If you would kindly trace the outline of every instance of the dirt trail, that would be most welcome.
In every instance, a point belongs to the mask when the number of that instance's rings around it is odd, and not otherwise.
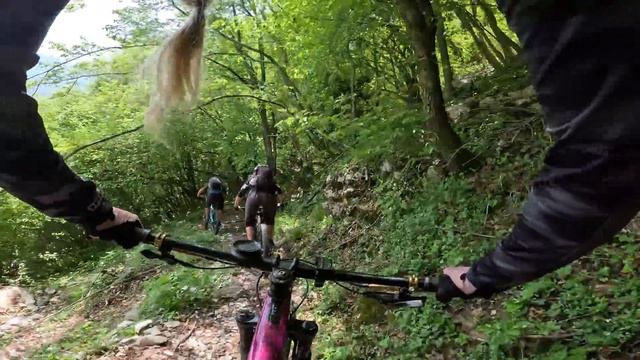
[[[237,345],[239,336],[234,317],[238,310],[248,308],[257,310],[257,300],[255,296],[255,284],[260,272],[239,269],[234,271],[227,286],[218,291],[223,294],[216,299],[216,309],[213,313],[205,314],[195,314],[175,328],[168,328],[162,325],[160,335],[169,339],[167,344],[143,347],[133,344],[119,346],[109,354],[102,356],[99,360],[144,359],[239,359]],[[220,233],[224,243],[229,243],[244,236],[241,219],[235,214],[222,220],[224,225]]]
[[[136,345],[121,345],[111,353],[100,358],[102,360],[129,359],[239,359],[237,349],[238,333],[234,318],[237,311],[244,308],[257,308],[255,298],[255,288],[256,275],[243,272],[238,272],[232,276],[231,285],[220,290],[227,293],[229,298],[221,299],[214,313],[210,314],[196,314],[180,325],[172,329],[163,326],[160,335],[169,338],[167,344],[163,345],[144,347]]]
[[[13,333],[14,338],[4,349],[0,350],[0,360],[4,360],[23,359],[28,352],[56,342],[63,338],[68,331],[80,325],[85,321],[81,316],[73,316],[63,321],[47,325],[45,321],[37,322],[42,318],[38,316],[27,316],[27,325],[23,328]]]
[[[258,300],[256,296],[256,282],[261,272],[237,268],[231,275],[228,285],[217,291],[213,313],[195,313],[179,322],[171,322],[153,321],[154,335],[164,337],[166,341],[159,345],[143,345],[134,341],[140,337],[121,342],[118,338],[101,356],[79,354],[75,357],[80,359],[120,360],[129,359],[239,359],[237,348],[239,335],[235,321],[235,315],[239,309],[249,309],[258,310]],[[79,315],[74,315],[65,320],[53,322],[44,317],[45,308],[29,320],[28,324],[13,334],[12,340],[0,353],[0,360],[11,359],[37,359],[28,355],[45,346],[61,340],[68,332],[84,323],[85,319]],[[224,244],[230,244],[232,240],[244,237],[242,222],[234,213],[221,232]],[[125,313],[141,300],[139,295],[111,305],[110,310],[120,314],[115,320],[122,321]],[[268,282],[264,279],[261,283],[261,296],[266,290]],[[302,291],[295,290],[294,301],[299,301]]]

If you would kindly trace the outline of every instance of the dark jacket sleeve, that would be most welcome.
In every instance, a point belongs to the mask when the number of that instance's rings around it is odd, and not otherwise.
[[[638,183],[640,176],[640,152],[636,146],[625,148],[613,149],[584,144],[573,149],[554,148],[547,158],[547,165],[535,183],[524,206],[522,215],[511,233],[494,251],[475,263],[468,275],[469,280],[482,291],[492,293],[532,280],[569,263],[600,245],[610,241],[635,215],[640,209],[640,193]]]
[[[636,82],[640,75],[640,41],[640,2],[618,1],[573,1],[559,2],[540,0],[524,1],[500,0],[499,4],[506,13],[509,24],[519,37],[532,79],[545,114],[546,129],[558,139],[547,155],[544,168],[534,183],[520,218],[510,235],[499,244],[496,249],[474,264],[467,277],[481,292],[492,293],[536,278],[567,264],[613,238],[633,217],[640,208],[640,88]]]
[[[46,133],[42,120],[37,111],[37,103],[27,95],[22,94],[14,96],[0,96],[0,187],[46,214],[53,217],[59,217],[84,226],[90,229],[114,216],[110,203],[98,192],[94,183],[82,179],[69,169],[59,154],[55,152]]]

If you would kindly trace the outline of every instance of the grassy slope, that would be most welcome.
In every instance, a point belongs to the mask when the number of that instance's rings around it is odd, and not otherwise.
[[[594,358],[615,359],[639,351],[640,317],[636,306],[640,281],[633,273],[638,264],[637,232],[629,230],[622,235],[613,244],[551,275],[488,301],[455,302],[446,307],[431,300],[423,309],[394,311],[350,294],[335,286],[321,288],[322,300],[315,305],[315,316],[321,326],[317,351],[323,359],[419,359],[427,357],[437,359],[581,359]],[[312,208],[293,205],[288,213],[279,217],[280,234],[292,254],[310,254],[320,252],[333,258],[338,266],[356,270],[395,273],[406,271],[424,274],[436,273],[446,264],[467,263],[493,247],[509,229],[526,194],[528,184],[539,167],[549,140],[543,133],[540,118],[499,109],[492,111],[480,111],[456,125],[468,140],[470,148],[482,156],[486,164],[482,171],[471,177],[443,177],[434,172],[424,171],[420,158],[396,176],[382,179],[374,191],[381,215],[374,223],[352,218],[335,219],[326,215],[319,202]],[[130,300],[139,288],[147,296],[141,307],[148,316],[179,317],[193,309],[210,305],[210,290],[225,280],[225,273],[208,273],[163,267],[160,272],[135,281],[129,292],[118,286],[123,281],[132,281],[131,277],[158,265],[142,258],[139,254],[114,251],[75,272],[43,286],[54,286],[69,294],[69,302],[93,294],[104,288],[121,290],[104,292],[122,295],[120,300]],[[122,313],[94,315],[106,298],[99,294],[83,303],[85,313],[94,316],[56,343],[38,350],[37,355],[46,358],[71,358],[79,351],[97,355],[108,349],[114,334],[112,330]],[[519,89],[527,84],[519,72],[481,80],[464,95],[479,93],[481,98]],[[198,212],[192,218],[167,224],[164,229],[179,237],[215,246],[208,234],[194,230]]]
[[[585,359],[590,358],[621,359],[640,351],[640,310],[635,306],[640,288],[640,280],[633,274],[638,262],[637,232],[628,229],[614,243],[575,263],[539,280],[486,301],[454,302],[448,307],[431,301],[421,311],[409,310],[394,311],[378,307],[335,288],[323,289],[325,296],[316,313],[322,320],[320,351],[325,359],[379,358],[392,359],[444,358],[451,359]],[[486,165],[479,173],[469,178],[455,177],[442,178],[438,175],[409,172],[398,178],[383,179],[375,191],[382,214],[377,223],[368,225],[359,219],[333,219],[324,214],[319,205],[308,214],[308,210],[301,211],[305,217],[293,215],[282,220],[285,238],[310,252],[328,251],[342,267],[389,273],[409,271],[425,274],[437,273],[445,264],[468,263],[493,247],[510,228],[526,195],[528,185],[539,167],[550,140],[543,132],[540,117],[497,109],[493,111],[481,111],[457,125],[465,134],[471,148],[485,159]],[[475,87],[481,98],[515,90],[527,84],[522,74],[508,74],[480,81]],[[418,189],[407,191],[406,179]]]
[[[93,262],[86,263],[74,271],[39,285],[57,289],[64,300],[57,311],[57,315],[45,320],[39,325],[37,330],[62,326],[74,316],[80,315],[82,320],[63,332],[62,336],[53,343],[37,348],[29,349],[27,356],[34,359],[73,359],[81,353],[93,358],[112,350],[120,339],[134,335],[132,328],[115,329],[117,324],[123,320],[123,314],[140,301],[139,307],[142,318],[162,318],[167,319],[178,318],[192,313],[194,309],[205,310],[212,306],[213,293],[228,277],[227,271],[209,272],[169,266],[157,261],[147,260],[136,251],[126,251],[115,248]],[[204,245],[216,247],[220,245],[220,239],[212,239],[210,233],[197,230],[195,226],[199,220],[199,212],[189,218],[165,224],[161,229],[182,238]],[[13,336],[0,337],[0,343],[4,346],[10,343]],[[187,259],[197,263],[198,259]]]

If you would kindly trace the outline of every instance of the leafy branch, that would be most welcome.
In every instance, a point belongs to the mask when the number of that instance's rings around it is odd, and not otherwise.
[[[119,133],[108,136],[107,137],[87,144],[80,146],[69,153],[63,157],[66,160],[68,160],[79,152],[84,150],[88,148],[114,139],[124,135],[139,131],[143,128],[142,124],[131,129],[123,131]]]
[[[232,98],[251,98],[259,101],[264,103],[268,103],[279,107],[285,110],[290,113],[287,106],[283,104],[253,95],[249,94],[231,94],[229,95],[224,95],[212,98],[205,102],[199,105],[202,106],[207,106],[215,102],[223,99]]]

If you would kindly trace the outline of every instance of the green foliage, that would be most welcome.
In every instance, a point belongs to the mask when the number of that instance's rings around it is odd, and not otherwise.
[[[425,191],[411,194],[405,198],[399,196],[383,187],[397,187],[392,183],[384,185],[380,192],[386,196],[380,200],[384,221],[382,226],[386,229],[385,241],[378,251],[380,255],[384,254],[398,260],[392,264],[388,264],[387,271],[394,272],[401,270],[422,273],[433,273],[447,264],[463,263],[477,257],[478,249],[471,244],[479,243],[481,249],[491,246],[484,238],[477,235],[482,233],[487,214],[495,204],[491,195],[476,192],[467,179],[450,177],[441,182],[429,184]]]
[[[68,360],[76,359],[79,354],[85,354],[85,356],[99,356],[110,350],[116,339],[118,332],[110,330],[104,323],[96,321],[89,321],[73,329],[60,340],[52,344],[46,345],[34,353],[30,354],[30,358],[39,359],[63,360]]]
[[[141,313],[148,316],[153,315],[159,315],[170,318],[177,316],[178,314],[187,313],[194,310],[201,310],[206,309],[212,306],[216,291],[225,283],[226,277],[224,273],[181,268],[177,268],[173,271],[162,274],[156,278],[146,283],[144,287],[146,294],[145,298],[141,306]]]
[[[203,205],[194,193],[214,173],[228,182],[232,195],[255,164],[266,162],[269,144],[280,171],[278,180],[292,200],[286,214],[278,214],[277,237],[290,254],[327,255],[340,267],[372,272],[437,274],[444,265],[469,263],[491,248],[508,232],[551,140],[544,136],[539,113],[500,102],[497,109],[477,109],[454,123],[468,149],[485,161],[482,171],[454,177],[442,171],[446,164],[438,161],[416,86],[416,60],[393,2],[282,0],[234,1],[213,2],[209,16],[200,101],[193,108],[173,112],[160,136],[138,131],[86,148],[66,160],[80,176],[95,180],[116,205],[138,213],[145,224],[207,246],[221,246],[221,238],[197,229]],[[376,307],[335,286],[324,287],[315,310],[321,324],[319,352],[324,359],[382,358],[387,359],[447,358],[466,359],[570,359],[613,358],[639,352],[640,314],[635,304],[640,292],[640,282],[633,275],[637,265],[637,233],[626,232],[611,247],[488,302],[456,302],[446,307],[429,300],[423,309],[395,311]],[[171,317],[215,305],[215,292],[228,280],[228,273],[163,268],[142,286],[137,275],[153,266],[136,253],[128,254],[105,242],[86,239],[77,227],[47,218],[5,193],[0,193],[0,282],[57,288],[72,301],[85,299],[85,313],[97,312],[111,288],[117,294],[123,284],[138,284],[146,294],[141,310],[147,315]],[[40,110],[55,148],[65,156],[79,147],[141,125],[148,99],[148,84],[139,82],[140,65],[152,54],[153,47],[184,18],[165,0],[135,0],[116,13],[117,20],[106,28],[109,36],[123,46],[123,50],[51,70],[42,82],[58,87],[58,92],[40,100]],[[495,7],[496,24],[478,3],[440,0],[436,4],[444,19],[455,78],[461,81],[450,104],[500,96],[527,86],[528,76],[497,39],[501,32],[512,38]],[[378,210],[377,219],[334,218],[322,207],[324,178],[353,165],[369,168],[375,181],[367,198]],[[98,356],[110,345],[106,339],[113,336],[104,323],[89,322],[70,332],[62,341],[39,350],[39,358],[68,358],[81,351]],[[474,32],[484,38],[503,70],[489,74],[490,67],[459,12],[472,14]],[[73,47],[56,46],[66,61],[99,47],[85,42]],[[90,81],[75,81],[88,74]]]

